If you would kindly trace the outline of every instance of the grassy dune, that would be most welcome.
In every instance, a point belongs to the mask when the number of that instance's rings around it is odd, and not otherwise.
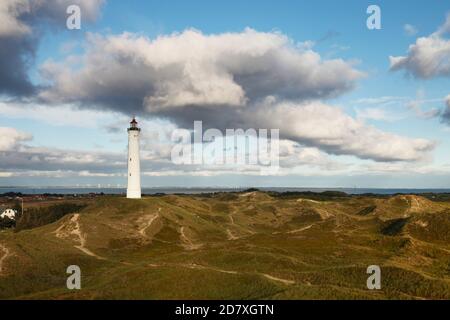
[[[10,230],[0,232],[0,299],[284,299],[450,299],[450,200],[433,201],[423,197],[398,195],[393,197],[287,194],[282,195],[255,191],[244,193],[223,193],[211,195],[172,195],[148,197],[141,200],[132,200],[111,196],[98,198],[76,213],[67,215],[51,224],[14,233]],[[366,267],[373,264],[380,265],[382,270],[382,290],[369,291],[366,287]],[[80,266],[82,271],[82,290],[66,290],[66,267],[74,264]]]

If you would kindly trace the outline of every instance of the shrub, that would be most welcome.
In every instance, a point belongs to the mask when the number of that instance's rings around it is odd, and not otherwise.
[[[64,216],[72,213],[77,212],[87,206],[85,205],[70,203],[64,203],[62,204],[54,205],[49,207],[33,208],[26,210],[21,218],[17,220],[16,227],[15,231],[17,232],[21,230],[30,229],[52,223],[60,219]]]
[[[393,236],[395,236],[401,233],[404,227],[407,223],[409,220],[409,218],[400,218],[398,219],[393,219],[385,222],[381,229],[381,233],[384,235]]]
[[[16,221],[7,217],[3,217],[5,218],[0,218],[0,230],[2,229],[11,228],[15,226],[16,225]]]

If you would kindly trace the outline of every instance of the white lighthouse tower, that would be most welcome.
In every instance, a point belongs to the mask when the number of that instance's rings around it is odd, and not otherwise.
[[[140,132],[141,129],[137,125],[137,121],[133,118],[127,131],[128,131],[128,177],[127,198],[134,199],[140,199],[141,197],[140,169],[139,140]]]

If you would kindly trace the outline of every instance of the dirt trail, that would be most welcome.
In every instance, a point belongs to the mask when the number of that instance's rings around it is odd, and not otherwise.
[[[11,256],[10,250],[2,244],[0,244],[0,253],[4,253],[1,255],[0,262],[0,276],[3,272],[3,265],[5,260],[10,256]]]
[[[427,209],[429,206],[433,207],[433,204],[421,197],[412,195],[403,195],[405,196],[400,196],[399,198],[405,201],[406,201],[409,206],[408,210],[407,208],[407,213],[415,213],[420,212]]]
[[[139,230],[139,234],[143,237],[147,237],[146,232],[146,231],[159,216],[159,214],[151,214],[145,216],[138,220],[141,222],[144,220],[144,221]]]
[[[249,192],[239,195],[241,197],[247,197],[256,195],[258,193],[255,191],[251,192]]]
[[[156,268],[169,267],[180,267],[199,270],[209,270],[222,273],[231,274],[239,274],[239,272],[230,270],[225,270],[223,269],[206,266],[193,263],[182,264],[172,263],[163,263],[161,264],[147,264],[148,267]]]
[[[247,228],[245,228],[235,223],[234,216],[236,214],[237,214],[239,209],[233,206],[232,212],[228,215],[229,218],[232,225],[234,226],[238,226],[243,229],[243,230],[251,235],[257,234],[255,232]],[[241,238],[241,237],[232,236],[232,235],[231,231],[227,229],[228,239],[231,240],[235,240]]]
[[[228,238],[228,240],[236,240],[240,238],[236,236],[231,232],[231,230],[230,229],[226,229],[227,234]]]
[[[295,284],[295,281],[278,278],[267,274],[260,274],[263,276],[271,280],[277,281],[287,285],[290,285]]]
[[[314,200],[309,199],[305,199],[301,198],[296,200],[298,202],[309,202],[319,204],[323,203],[322,202]]]
[[[414,207],[421,209],[419,208],[421,208],[421,204],[420,203],[416,197],[413,197],[411,203],[413,208]],[[413,203],[415,204],[412,204]]]
[[[414,197],[410,197],[409,205],[410,205],[409,211],[413,213],[416,213],[421,211],[424,209],[421,202],[418,198],[413,196]]]
[[[79,242],[79,245],[74,245],[74,247],[78,249],[84,253],[90,256],[94,257],[103,260],[106,259],[94,253],[87,248],[86,247],[86,236],[82,233],[80,224],[79,219],[80,214],[74,214],[68,223],[65,223],[62,225],[55,231],[56,237],[61,238],[59,239],[73,238],[72,236],[76,237],[75,241]]]
[[[232,274],[238,274],[238,272],[237,271],[233,271],[216,268],[206,266],[195,264],[191,263],[193,264],[187,264],[181,265],[189,268],[194,269],[198,269],[202,270],[202,269],[206,270],[210,270],[223,273]]]
[[[185,233],[185,228],[183,225],[180,230],[180,239],[182,242],[183,247],[188,250],[194,250],[198,249],[204,245],[202,244],[194,244],[191,239],[189,239]]]
[[[209,270],[217,272],[236,275],[239,274],[245,274],[245,272],[241,272],[230,270],[226,270],[218,268],[196,264],[195,263],[181,264],[168,264],[165,263],[161,264],[149,264],[146,266],[154,268],[167,267],[183,267],[191,269],[202,270]],[[257,274],[266,278],[270,280],[280,282],[286,285],[291,285],[295,284],[295,281],[291,280],[284,279],[272,276],[268,274],[262,273],[257,273]]]
[[[314,225],[308,225],[308,226],[298,229],[286,232],[287,234],[291,234],[301,232],[309,229]]]

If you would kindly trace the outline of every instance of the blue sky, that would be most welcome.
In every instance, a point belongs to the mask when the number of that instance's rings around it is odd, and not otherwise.
[[[424,78],[413,74],[407,67],[391,71],[389,56],[408,56],[408,48],[422,37],[428,38],[445,23],[450,4],[444,1],[302,1],[130,1],[108,0],[99,6],[94,21],[82,21],[82,30],[67,30],[58,26],[30,26],[40,34],[35,56],[26,71],[35,87],[48,84],[42,75],[43,67],[50,61],[66,66],[68,57],[87,57],[86,42],[89,34],[104,37],[115,37],[125,32],[146,38],[149,42],[160,36],[166,37],[190,29],[199,30],[204,36],[231,33],[242,34],[247,27],[259,32],[283,34],[295,47],[310,41],[312,51],[325,60],[341,59],[355,70],[364,73],[349,90],[319,98],[320,103],[339,108],[348,116],[380,131],[411,139],[424,139],[435,144],[432,149],[413,159],[383,161],[359,152],[333,151],[317,142],[305,145],[303,138],[295,141],[302,148],[316,148],[325,162],[346,165],[345,169],[334,170],[302,162],[279,175],[263,177],[246,172],[223,172],[192,175],[185,170],[163,164],[162,158],[156,160],[151,150],[145,150],[153,156],[144,157],[143,161],[155,161],[162,165],[148,165],[148,174],[143,177],[144,186],[232,186],[369,187],[450,188],[450,125],[445,124],[442,117],[446,107],[445,99],[450,93],[450,75],[444,74]],[[0,126],[31,134],[32,138],[15,141],[14,153],[24,144],[27,148],[45,148],[80,154],[103,153],[98,157],[119,157],[126,152],[126,128],[128,119],[134,113],[103,105],[80,104],[75,100],[61,100],[48,102],[28,97],[20,97],[5,90],[0,101]],[[96,171],[92,168],[83,170],[82,165],[47,168],[43,165],[36,167],[24,160],[24,165],[16,168],[12,165],[0,167],[0,185],[77,185],[98,184],[125,185],[125,177],[118,172]],[[170,118],[149,114],[141,116],[144,126],[163,130],[168,127],[181,125]],[[366,26],[366,8],[374,3],[381,8],[382,30],[369,30]],[[415,32],[405,32],[405,25],[410,25]],[[45,117],[45,113],[56,113],[54,117]],[[443,42],[448,41],[448,34],[442,36]],[[80,176],[79,171],[89,171]],[[298,126],[303,125],[300,116]],[[297,99],[295,103],[306,103]],[[78,67],[71,66],[72,71]]]

